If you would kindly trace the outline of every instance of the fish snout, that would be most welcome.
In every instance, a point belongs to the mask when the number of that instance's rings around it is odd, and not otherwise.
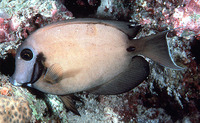
[[[18,80],[13,79],[13,77],[10,77],[9,80],[12,85],[17,86],[22,86],[23,83],[16,81]]]

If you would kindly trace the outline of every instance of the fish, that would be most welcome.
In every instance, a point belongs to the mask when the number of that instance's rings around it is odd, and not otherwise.
[[[138,85],[146,79],[150,72],[149,64],[144,57],[147,57],[160,64],[165,67],[173,69],[183,69],[174,62],[171,56],[166,39],[168,31],[159,32],[159,33],[138,39],[134,39],[142,27],[139,25],[133,26],[128,22],[109,20],[105,20],[89,18],[80,18],[78,19],[73,19],[48,25],[41,28],[32,33],[19,47],[15,59],[15,72],[9,79],[12,84],[16,86],[27,86],[46,93],[63,96],[84,91],[95,94],[102,95],[111,95],[120,94],[129,91]],[[66,98],[62,100],[67,100],[70,98]]]

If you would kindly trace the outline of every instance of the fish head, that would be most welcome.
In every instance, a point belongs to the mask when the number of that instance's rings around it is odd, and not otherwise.
[[[61,89],[60,88],[60,83],[58,83],[62,80],[63,76],[63,72],[62,68],[59,63],[54,63],[50,65],[47,61],[51,61],[48,59],[50,54],[43,50],[47,50],[49,51],[47,46],[45,47],[43,43],[39,43],[36,41],[40,40],[37,38],[42,36],[37,36],[33,34],[22,43],[17,50],[17,52],[15,58],[15,69],[14,74],[10,77],[9,82],[15,86],[30,87],[46,93],[57,94],[62,94],[63,90]]]
[[[44,59],[42,53],[38,53],[35,49],[29,42],[26,41],[18,48],[17,53],[15,59],[15,70],[14,74],[10,77],[10,81],[13,85],[18,86],[22,86],[22,85],[36,82],[40,77],[41,76],[44,69],[43,63]]]

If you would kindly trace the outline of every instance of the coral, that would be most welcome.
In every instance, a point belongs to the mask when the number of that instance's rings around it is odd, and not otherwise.
[[[7,88],[8,87],[4,87],[0,90],[1,94],[1,95],[5,95],[8,96],[9,92],[11,89]]]
[[[193,0],[174,0],[176,1],[168,0],[144,0],[140,1],[138,0],[138,4],[139,6],[137,12],[132,16],[134,21],[135,20],[136,20],[140,22],[140,24],[145,25],[149,27],[152,25],[153,26],[159,30],[174,29],[175,29],[176,33],[177,36],[182,37],[186,37],[190,36],[189,39],[192,36],[199,36],[199,27],[198,25],[200,24],[199,17],[200,13],[199,12],[199,8],[200,4],[199,1]]]
[[[180,28],[178,29],[177,30],[177,35],[179,35],[180,36],[183,32],[184,30],[191,31],[195,34],[192,35],[200,36],[200,26],[199,28],[200,20],[200,2],[197,0],[186,0],[182,2],[182,6],[175,8],[174,13],[170,18],[169,24],[173,22],[173,27],[176,28]]]
[[[11,33],[9,21],[10,21],[10,17],[9,19],[8,16],[6,12],[1,9],[0,10],[0,14],[1,12],[0,17],[0,43],[10,41],[14,41],[16,37],[13,35]]]
[[[109,18],[125,20],[129,19],[130,17],[133,13],[135,8],[134,3],[134,1],[132,0],[101,0],[101,4],[98,8],[97,11],[96,16],[103,18]]]
[[[1,123],[6,122],[11,122],[9,123],[14,122],[12,123],[16,122],[25,123],[29,122],[32,116],[31,112],[31,108],[30,110],[28,103],[25,99],[21,97],[21,98],[19,97],[17,98],[4,96],[0,96],[0,121]]]

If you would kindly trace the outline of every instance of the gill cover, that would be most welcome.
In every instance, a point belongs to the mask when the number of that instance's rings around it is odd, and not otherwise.
[[[35,49],[29,44],[26,41],[18,48],[17,53],[15,59],[15,71],[13,75],[11,76],[10,81],[13,85],[18,86],[23,86],[21,85],[32,83],[38,80],[38,79],[41,75],[44,69],[43,63],[42,63],[44,60],[42,54],[35,51]]]

